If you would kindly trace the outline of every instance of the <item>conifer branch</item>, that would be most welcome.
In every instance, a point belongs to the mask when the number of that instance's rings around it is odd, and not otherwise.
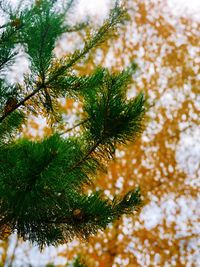
[[[28,95],[22,100],[11,109],[6,113],[4,113],[4,116],[3,114],[1,118],[0,116],[0,123],[8,116],[13,112],[20,107],[25,104],[26,100],[27,101],[36,94],[43,88],[45,87],[42,85],[40,85]]]
[[[86,161],[93,152],[95,152],[96,148],[98,147],[102,140],[98,140],[97,142],[96,140],[96,144],[95,142],[92,147],[91,147],[83,158],[81,159],[66,171],[70,172],[79,167],[82,163]]]
[[[56,79],[60,76],[66,73],[67,70],[71,68],[74,64],[82,58],[93,48],[97,46],[103,42],[104,41],[107,34],[114,29],[115,26],[123,19],[124,19],[126,12],[118,8],[115,14],[113,10],[111,13],[111,18],[107,20],[93,36],[87,43],[86,41],[84,48],[80,51],[81,50],[76,50],[73,54],[69,61],[64,65],[58,68],[53,75],[49,80],[47,83],[48,84],[55,80]]]
[[[9,33],[7,33],[7,34],[3,32],[1,36],[0,43],[1,44],[8,42],[9,39],[20,30],[21,30],[24,25],[25,24],[21,23],[16,27],[13,27],[11,28]],[[13,44],[15,44],[14,40],[12,43]]]
[[[16,53],[12,53],[7,57],[2,60],[4,61],[0,61],[0,70],[4,68],[7,63],[12,59],[14,59],[12,58],[18,54]]]
[[[41,90],[45,88],[60,76],[64,74],[69,69],[79,60],[83,57],[93,48],[98,45],[103,41],[106,34],[117,25],[126,13],[118,8],[116,14],[112,14],[111,18],[104,23],[104,24],[93,37],[89,42],[85,44],[85,45],[82,51],[77,50],[72,57],[66,64],[67,65],[62,66],[57,70],[56,71],[45,84],[43,83],[43,85],[39,86],[34,90],[7,113],[0,117],[0,123],[10,114],[21,106],[25,104],[25,102],[35,95],[36,94]],[[43,82],[45,78],[43,76]]]
[[[65,32],[70,33],[79,31],[85,28],[88,24],[89,23],[80,23],[80,24],[73,26],[68,26],[68,24],[65,28]]]
[[[99,145],[101,145],[102,142],[104,138],[106,138],[105,134],[106,132],[106,121],[108,116],[109,108],[109,104],[108,106],[109,100],[109,95],[110,97],[109,92],[106,99],[105,107],[106,106],[105,110],[104,119],[104,126],[103,130],[101,134],[101,138],[98,139],[88,151],[84,157],[68,170],[71,171],[80,166],[83,162],[87,160],[92,153],[95,152],[95,151]],[[88,120],[88,119],[84,121],[85,122],[89,121]]]
[[[6,28],[9,24],[10,23],[6,23],[2,25],[1,24],[0,29]]]
[[[133,192],[114,202],[106,199],[98,191],[86,196],[83,186],[89,183],[98,170],[105,170],[105,164],[107,160],[113,157],[116,145],[132,141],[142,129],[142,120],[145,112],[143,95],[138,95],[135,99],[127,100],[126,95],[127,85],[131,75],[128,70],[114,75],[104,68],[100,68],[90,75],[84,76],[77,76],[73,74],[72,67],[82,59],[93,48],[101,44],[118,23],[124,21],[126,13],[116,4],[109,17],[93,35],[91,39],[86,40],[84,48],[77,50],[67,59],[54,61],[54,50],[56,41],[67,29],[68,25],[64,25],[64,13],[61,14],[55,11],[54,6],[56,0],[43,0],[20,13],[20,18],[7,27],[1,40],[3,44],[1,51],[2,61],[11,54],[16,43],[23,45],[31,63],[31,73],[29,78],[24,77],[25,89],[18,92],[17,88],[7,86],[4,80],[0,80],[1,107],[0,130],[0,174],[1,178],[0,189],[1,196],[0,203],[0,233],[3,233],[4,226],[8,226],[11,232],[15,231],[25,240],[29,240],[42,246],[47,245],[57,245],[74,237],[86,238],[102,229],[125,213],[129,213],[139,205],[139,195]],[[76,96],[83,104],[84,119],[72,127],[60,133],[56,133],[39,141],[31,141],[24,138],[14,138],[24,119],[22,108],[30,99],[37,100],[38,105],[42,104],[48,106],[47,112],[53,112],[53,103],[59,96]],[[82,125],[80,134],[64,138],[60,136]],[[19,10],[11,13],[9,18],[18,17]],[[74,0],[67,0],[67,7],[64,12],[73,4]],[[79,30],[83,26],[78,25],[67,30]],[[25,25],[18,35],[14,35],[21,25]]]
[[[40,45],[39,50],[39,60],[40,58],[39,62],[40,68],[39,72],[40,70],[40,76],[42,77],[40,77],[42,81],[42,84],[45,84],[45,76],[46,76],[44,63],[43,60],[43,52],[46,39],[45,41],[45,39],[48,33],[48,32],[50,25],[46,25],[44,32],[42,32],[42,36]]]
[[[74,2],[74,0],[69,0],[69,3],[67,3],[67,6],[66,6],[64,14],[66,14],[72,6]]]

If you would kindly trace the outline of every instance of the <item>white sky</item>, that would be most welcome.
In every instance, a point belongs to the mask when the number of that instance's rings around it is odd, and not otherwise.
[[[171,8],[173,13],[178,14],[183,13],[188,15],[194,19],[200,21],[200,0],[168,0],[169,5]]]
[[[200,20],[200,0],[167,0],[170,7],[172,11],[172,13],[177,14],[187,14],[195,19]],[[80,12],[82,16],[85,13],[90,14],[93,16],[97,15],[100,13],[104,14],[107,12],[107,8],[110,3],[114,3],[116,1],[112,0],[79,0]]]
[[[78,8],[80,19],[84,17],[86,13],[88,15],[94,17],[98,16],[102,17],[102,21],[108,13],[108,10],[111,4],[115,2],[115,0],[78,0],[79,4],[78,3]],[[200,0],[167,0],[172,12],[172,13],[180,15],[181,14],[187,15],[191,17],[195,20],[196,20],[200,21]],[[8,2],[16,3],[20,0],[10,0]],[[143,1],[145,0],[140,0]]]
[[[182,7],[187,8],[193,11],[196,9],[200,10],[200,1],[198,0],[168,0],[168,2],[170,2],[178,6]]]

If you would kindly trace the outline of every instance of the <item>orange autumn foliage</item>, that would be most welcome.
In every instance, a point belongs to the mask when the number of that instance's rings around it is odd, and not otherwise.
[[[121,69],[134,59],[139,65],[139,71],[134,78],[134,83],[130,89],[130,95],[134,95],[141,90],[145,90],[149,96],[152,106],[149,113],[150,120],[146,130],[140,140],[124,149],[118,148],[115,162],[110,164],[107,174],[97,180],[95,186],[105,190],[105,194],[111,198],[115,193],[122,194],[131,188],[139,185],[142,191],[144,206],[140,215],[125,217],[103,233],[99,233],[97,237],[91,238],[87,244],[70,245],[59,255],[72,259],[78,252],[88,260],[88,266],[112,267],[127,266],[131,267],[140,266],[185,266],[189,264],[193,266],[198,266],[199,233],[196,229],[198,224],[198,215],[197,204],[199,200],[198,181],[200,162],[192,174],[181,165],[180,148],[185,145],[187,150],[187,140],[182,139],[192,134],[199,125],[200,108],[197,102],[200,91],[200,70],[199,66],[200,46],[199,23],[187,18],[173,16],[168,9],[165,1],[133,1],[127,1],[132,19],[127,26],[120,31],[119,38],[111,41],[99,48],[104,56],[99,59],[99,64],[107,66],[111,59],[112,69]],[[160,219],[153,226],[154,210],[147,209],[155,206],[160,213]],[[93,56],[90,56],[88,64],[92,66],[98,63],[94,52]],[[191,217],[184,217],[185,208],[190,210],[191,203],[197,203],[192,206]],[[193,155],[189,155],[185,165],[192,160]],[[184,200],[186,207],[181,204]],[[78,71],[82,71],[80,65]]]

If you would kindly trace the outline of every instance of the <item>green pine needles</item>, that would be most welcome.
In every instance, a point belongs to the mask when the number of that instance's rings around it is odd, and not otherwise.
[[[91,234],[96,234],[99,229],[103,230],[110,223],[117,219],[123,214],[130,214],[140,206],[141,202],[139,189],[132,190],[122,197],[116,197],[112,200],[108,199],[99,191],[88,194],[85,189],[85,185],[90,185],[99,171],[104,171],[106,167],[106,162],[114,157],[115,149],[118,144],[125,144],[129,141],[134,141],[144,128],[147,105],[144,95],[141,93],[133,99],[127,100],[126,96],[128,85],[136,68],[135,63],[121,73],[111,73],[105,68],[97,68],[91,75],[79,76],[74,74],[73,67],[93,48],[102,43],[119,24],[125,20],[127,16],[126,12],[116,4],[109,17],[85,44],[82,49],[76,51],[68,58],[56,59],[54,52],[56,43],[63,33],[82,30],[89,23],[83,23],[73,26],[66,24],[66,17],[75,2],[69,0],[60,12],[56,8],[57,0],[40,0],[27,7],[15,9],[7,8],[6,3],[1,1],[0,9],[2,13],[6,13],[6,22],[0,26],[0,155],[0,230],[2,235],[5,228],[9,228],[11,233],[15,232],[24,239],[36,243],[41,247],[48,245],[58,245],[74,238],[87,239]],[[82,113],[78,125],[80,129],[74,136],[67,136],[55,126],[63,121],[58,115],[55,107],[58,97],[70,97],[82,103]],[[21,127],[26,121],[27,116],[34,108],[34,114],[43,110],[47,116],[55,118],[55,122],[51,125],[53,134],[40,141],[32,141],[22,138],[20,134]],[[10,84],[6,82],[5,75],[15,60],[22,47],[30,61],[30,73],[25,75],[23,83]]]

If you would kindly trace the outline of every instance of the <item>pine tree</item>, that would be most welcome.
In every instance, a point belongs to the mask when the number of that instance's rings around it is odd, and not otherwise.
[[[1,236],[9,229],[10,233],[15,232],[24,239],[36,243],[41,247],[48,245],[58,245],[74,238],[86,239],[91,235],[104,228],[123,214],[130,214],[139,207],[141,203],[140,192],[138,188],[129,191],[126,195],[121,197],[115,196],[113,200],[107,199],[100,190],[88,194],[84,187],[91,185],[94,178],[100,171],[105,171],[107,162],[113,158],[117,145],[133,141],[143,131],[145,114],[147,108],[146,99],[142,93],[130,100],[126,100],[126,92],[136,67],[134,63],[120,73],[112,73],[103,67],[98,67],[89,75],[81,76],[75,74],[74,67],[79,62],[94,48],[101,44],[127,17],[127,12],[116,3],[107,20],[86,40],[82,49],[78,49],[67,58],[56,58],[54,51],[57,42],[63,33],[82,30],[88,23],[83,23],[72,26],[66,22],[66,17],[74,4],[74,0],[69,0],[62,9],[57,9],[57,0],[40,0],[22,8],[12,9],[9,4],[1,1],[1,12],[6,14],[6,22],[0,26],[0,108],[1,112],[0,123],[0,228]],[[79,123],[73,127],[79,126],[80,131],[72,136],[66,136],[60,131],[58,125],[63,122],[56,109],[56,104],[59,97],[73,98],[82,104],[82,112]],[[41,111],[51,119],[52,135],[39,141],[26,140],[20,133],[22,125],[26,123],[27,115],[31,112],[41,114]],[[11,84],[6,79],[6,74],[21,50],[25,52],[30,62],[30,73],[25,75],[22,83]]]

